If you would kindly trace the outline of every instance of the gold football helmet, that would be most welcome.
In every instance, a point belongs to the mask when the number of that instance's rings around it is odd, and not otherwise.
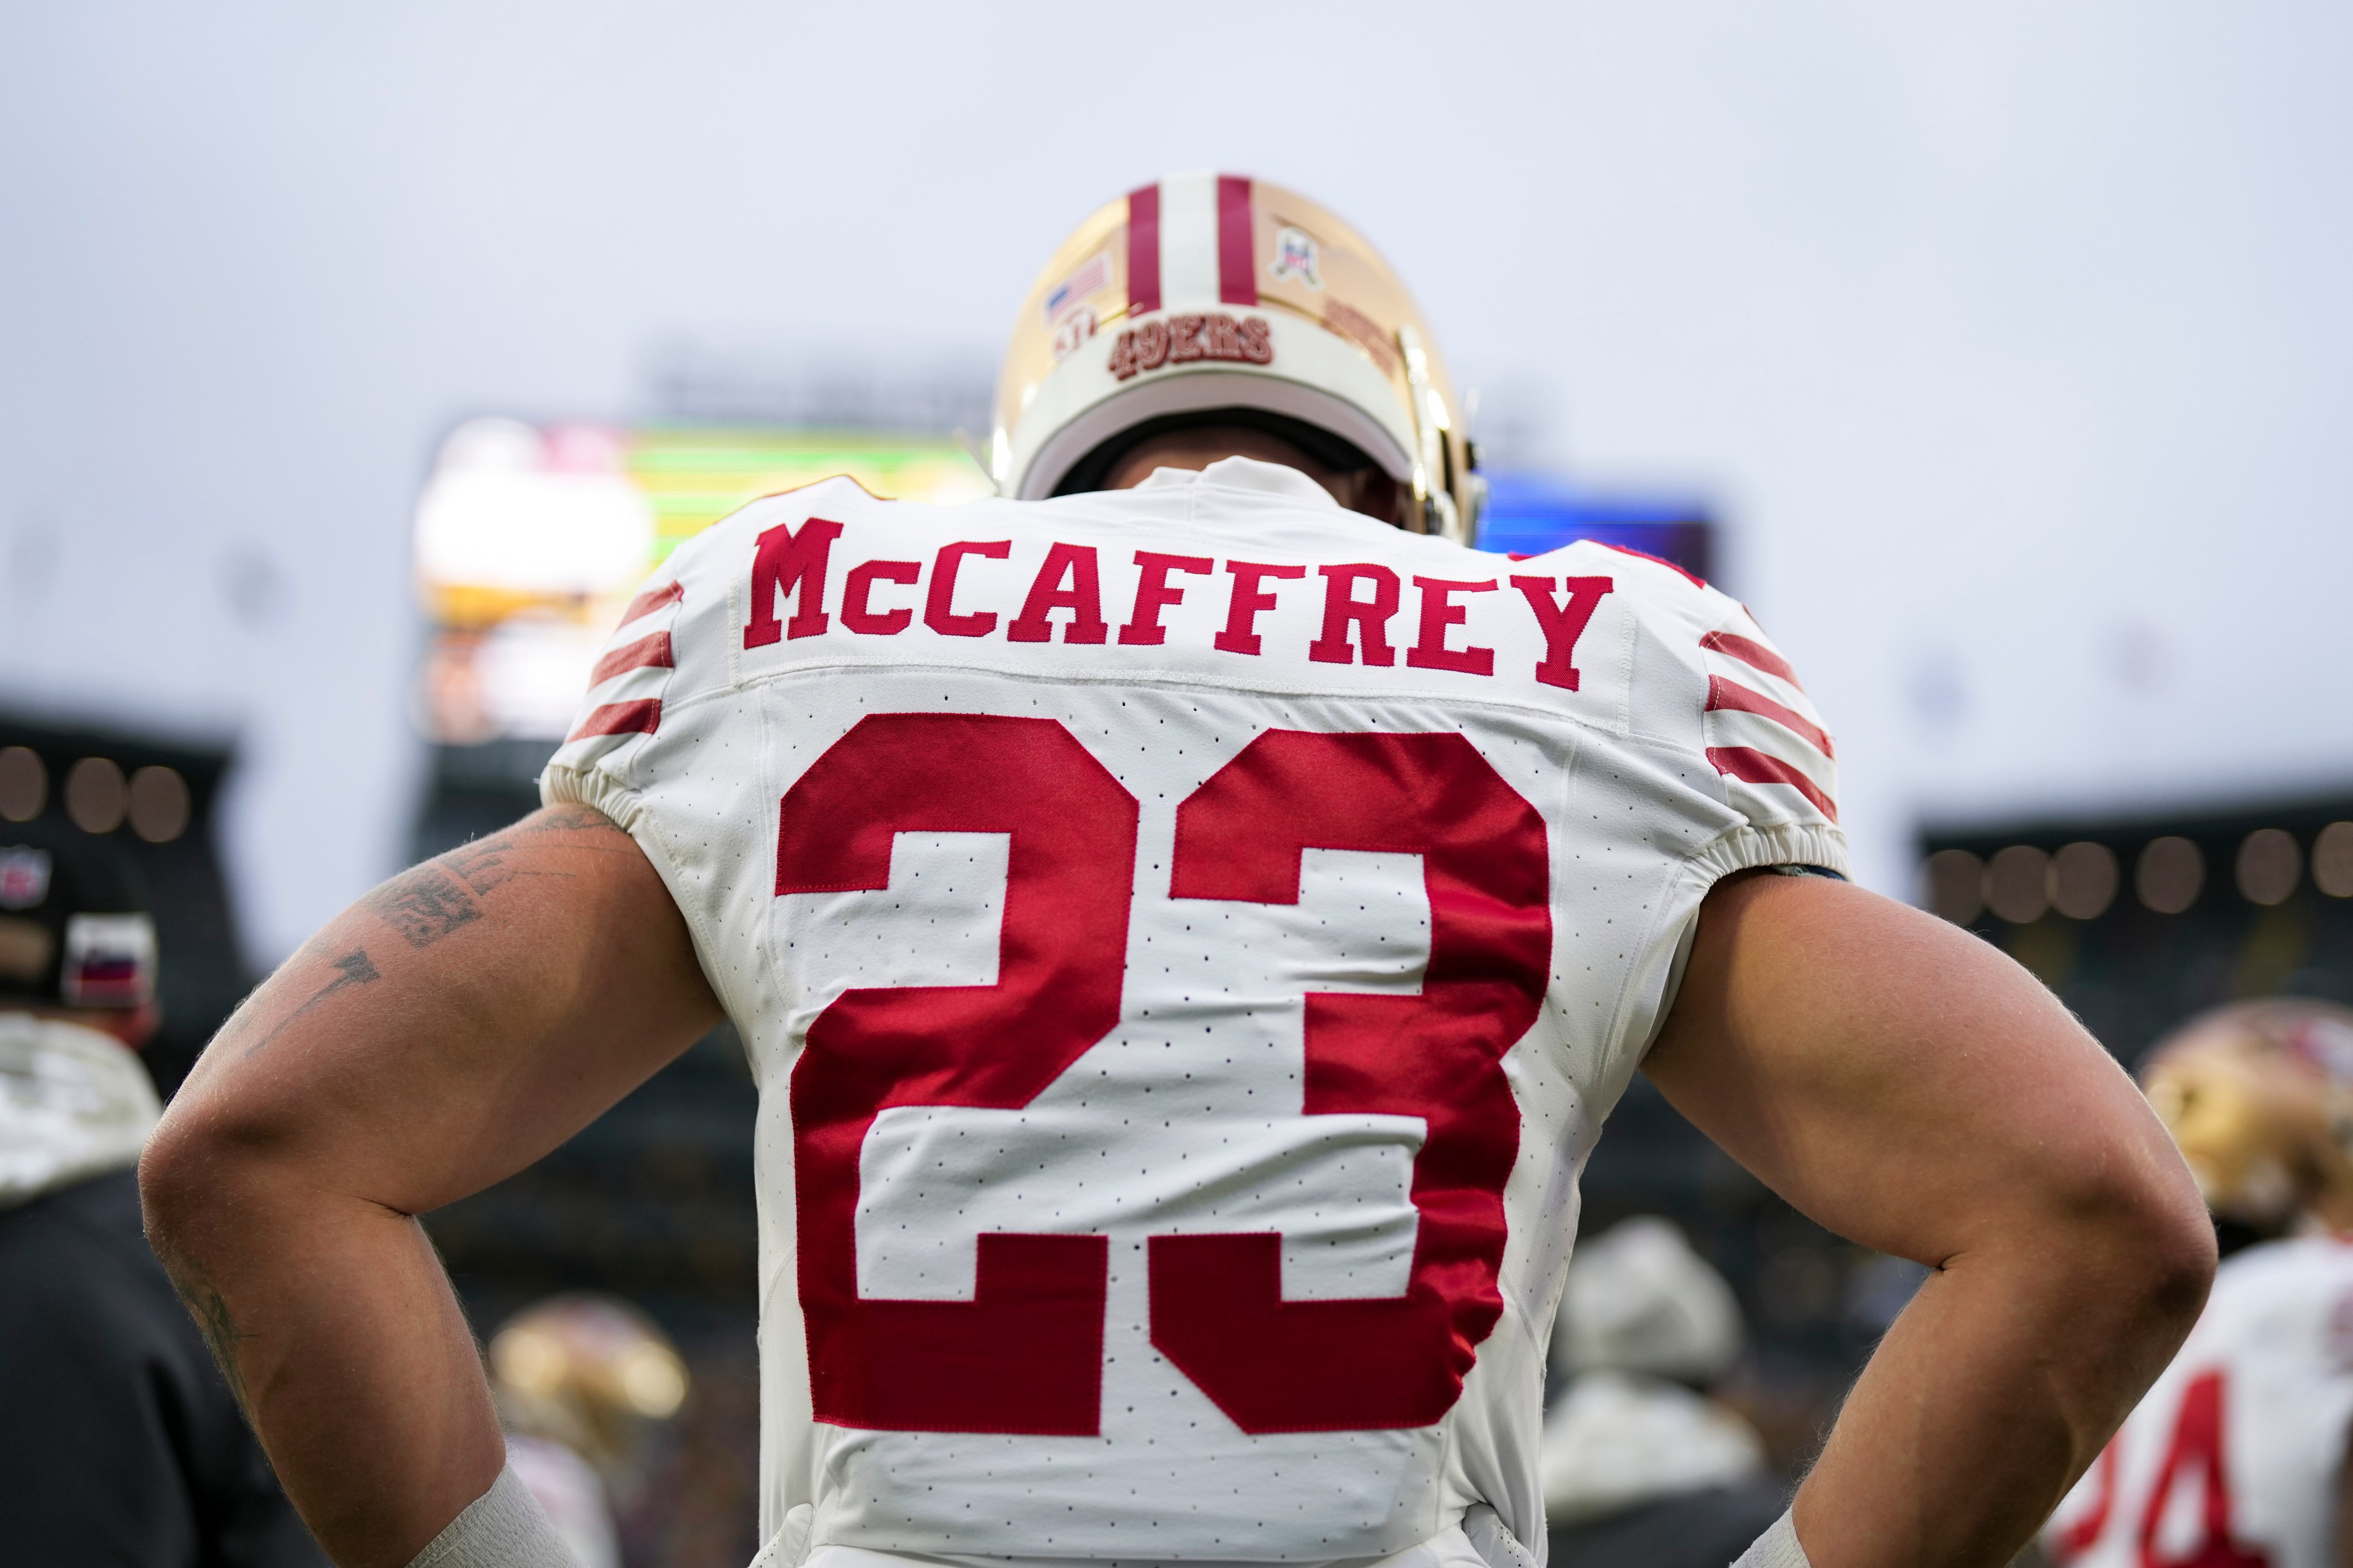
[[[2353,1009],[2317,1001],[2272,1000],[2229,1005],[2195,1019],[2155,1047],[2142,1070],[2145,1091],[2183,1152],[2211,1209],[2219,1216],[2271,1235],[2291,1228],[2301,1219],[2337,1230],[2353,1230]]]
[[[488,1355],[495,1401],[509,1428],[565,1446],[609,1476],[630,1460],[648,1423],[666,1420],[681,1409],[689,1387],[685,1365],[665,1333],[638,1310],[617,1299],[581,1293],[552,1297],[511,1318],[490,1342]]]
[[[1030,500],[1096,487],[1122,448],[1143,435],[1215,413],[1285,436],[1335,468],[1379,466],[1406,495],[1405,527],[1472,542],[1486,492],[1451,382],[1418,308],[1398,276],[1356,231],[1330,211],[1287,190],[1244,177],[1199,172],[1164,177],[1098,209],[1054,255],[1022,307],[998,381],[989,465],[1001,495]]]

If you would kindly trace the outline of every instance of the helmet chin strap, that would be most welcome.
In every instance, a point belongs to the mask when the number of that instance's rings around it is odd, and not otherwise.
[[[1405,526],[1413,531],[1457,536],[1455,510],[1440,479],[1446,462],[1444,407],[1431,388],[1428,355],[1418,332],[1411,325],[1400,325],[1396,331],[1409,386],[1417,442]]]
[[[2325,1184],[2304,1211],[2304,1216],[2314,1228],[2339,1237],[2353,1238],[2353,1180],[2339,1174]]]

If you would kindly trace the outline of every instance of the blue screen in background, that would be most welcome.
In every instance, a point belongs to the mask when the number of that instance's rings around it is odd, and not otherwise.
[[[1489,473],[1490,495],[1478,542],[1482,550],[1524,555],[1538,555],[1578,540],[1590,540],[1664,559],[1704,579],[1713,579],[1714,526],[1706,507],[1686,498],[1652,498],[1588,492],[1548,476],[1504,471]]]

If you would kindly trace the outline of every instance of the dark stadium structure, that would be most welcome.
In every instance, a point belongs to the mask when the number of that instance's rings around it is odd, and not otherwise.
[[[162,1029],[142,1054],[163,1097],[175,1090],[206,1042],[256,980],[242,956],[214,827],[216,805],[234,762],[233,750],[0,712],[0,752],[29,752],[38,767],[17,763],[0,814],[10,820],[40,820],[64,830],[96,831],[124,855],[147,883],[158,931]],[[144,773],[162,785],[165,809],[155,821],[130,809],[131,783]]]
[[[1923,831],[1923,902],[2006,950],[2045,983],[2128,1068],[2158,1036],[2191,1014],[2241,998],[2288,994],[2353,1003],[2353,792],[2202,811],[2073,820],[2055,818]]]

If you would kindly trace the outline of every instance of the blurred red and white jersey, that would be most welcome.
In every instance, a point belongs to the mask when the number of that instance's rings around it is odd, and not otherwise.
[[[2208,1305],[2182,1350],[2053,1517],[2043,1541],[2054,1563],[2072,1568],[2333,1568],[2338,1476],[2353,1419],[2353,1243],[2327,1237],[2257,1245],[2227,1259],[2220,1268]]]
[[[1587,543],[1518,563],[1359,517],[1294,470],[1235,459],[1121,492],[939,508],[879,501],[844,479],[756,502],[683,547],[632,608],[543,788],[608,813],[641,843],[687,918],[705,972],[743,1034],[760,1087],[765,1563],[844,1549],[990,1557],[1325,1561],[1381,1556],[1501,1523],[1536,1543],[1543,1356],[1574,1228],[1578,1171],[1655,1027],[1699,900],[1717,879],[1746,867],[1845,868],[1829,741],[1788,668],[1740,605],[1666,563]]]

